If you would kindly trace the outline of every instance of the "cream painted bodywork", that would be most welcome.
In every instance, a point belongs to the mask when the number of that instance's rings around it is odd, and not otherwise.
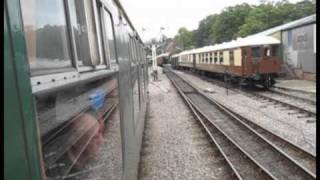
[[[241,49],[239,48],[237,49],[235,49],[234,52],[234,65],[237,66],[242,66],[242,59],[241,61],[242,58],[241,53]]]
[[[226,51],[223,51],[223,63],[221,64],[226,65],[230,65],[229,55],[229,51],[228,50],[224,50]]]

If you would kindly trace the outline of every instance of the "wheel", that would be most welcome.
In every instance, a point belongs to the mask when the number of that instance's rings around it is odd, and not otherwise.
[[[269,75],[268,75],[264,82],[264,86],[267,90],[268,89],[273,85],[274,80],[270,78],[272,77]]]

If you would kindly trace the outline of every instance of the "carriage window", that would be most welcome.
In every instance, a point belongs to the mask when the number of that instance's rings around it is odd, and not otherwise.
[[[219,62],[222,63],[223,61],[223,52],[221,50],[219,53]]]
[[[134,38],[130,37],[129,44],[129,50],[131,53],[131,60],[132,62],[136,62],[136,57],[137,55],[135,49],[136,49],[135,46]],[[185,58],[181,59],[184,60],[184,59]]]
[[[21,1],[22,12],[22,16],[24,25],[25,36],[27,44],[27,51],[31,75],[47,74],[49,70],[56,69],[52,72],[59,68],[66,68],[72,66],[71,59],[70,47],[65,14],[65,9],[64,4],[62,0],[55,1],[49,0],[32,0],[28,1]]]
[[[253,58],[257,58],[261,57],[261,51],[260,47],[252,47],[251,51],[252,49],[252,56]]]
[[[106,133],[106,128],[110,122],[115,123],[120,123],[119,115],[116,107],[119,101],[117,87],[118,85],[116,76],[105,78],[88,82],[84,84],[80,83],[69,88],[43,96],[39,96],[35,98],[35,104],[37,115],[37,120],[39,131],[43,161],[46,179],[65,179],[63,177],[71,177],[75,179],[90,179],[89,177],[95,175],[91,165],[90,161],[101,158],[100,154],[104,145]],[[120,128],[116,128],[117,133],[120,138]],[[81,173],[86,170],[88,173]]]
[[[212,59],[213,53],[210,53],[210,63],[212,63]]]
[[[203,53],[202,55],[203,59],[203,64],[205,61],[205,54]]]
[[[100,10],[101,11],[99,3],[95,1],[91,1],[94,3],[96,3],[93,7],[94,17],[92,18],[96,21],[93,22],[98,22],[93,24],[96,24],[97,34],[96,36],[98,44],[99,54],[99,59],[98,64],[105,64],[106,62],[104,56],[106,52],[104,50],[103,52],[102,36],[102,23],[101,25],[102,19],[100,15],[101,14]]]
[[[288,44],[289,47],[292,46],[292,30],[289,30],[287,34]]]
[[[134,60],[134,55],[133,42],[131,41],[133,41],[131,37],[129,39],[129,54],[131,62],[135,61]]]
[[[264,56],[267,57],[268,57],[272,56],[271,49],[272,48],[267,48],[269,47],[265,48],[264,49]]]
[[[233,64],[234,62],[234,51],[232,50],[229,51],[230,64]]]
[[[137,58],[137,62],[139,62],[141,60],[139,48],[140,48],[140,47],[139,43],[136,39],[135,43]]]
[[[215,53],[214,51],[214,63],[216,63],[218,59],[218,57],[216,56],[218,56],[216,51]]]
[[[75,40],[78,64],[80,66],[90,66],[98,61],[99,56],[96,30],[93,21],[94,21],[93,12],[91,9],[92,5],[89,1],[84,1],[86,2],[80,1],[72,0],[68,2],[69,7],[71,22],[72,30],[74,34],[74,40]],[[89,8],[84,8],[88,6]],[[87,11],[84,10],[87,9]]]
[[[105,10],[103,11],[104,27],[104,41],[106,45],[106,52],[108,52],[109,56],[107,56],[110,64],[115,63],[116,63],[115,47],[114,34],[112,18],[110,14]]]

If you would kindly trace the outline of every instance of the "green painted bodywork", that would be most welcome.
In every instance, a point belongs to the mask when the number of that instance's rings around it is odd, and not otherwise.
[[[38,133],[34,107],[27,60],[26,48],[21,17],[20,4],[19,0],[9,0],[4,2],[5,7],[4,8],[4,161],[4,180],[41,180],[41,166],[39,152]]]

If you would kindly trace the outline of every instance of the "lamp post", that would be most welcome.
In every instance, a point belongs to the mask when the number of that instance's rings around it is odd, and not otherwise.
[[[153,71],[157,71],[156,55],[156,45],[154,44],[152,44],[152,59],[153,63],[152,67]]]

